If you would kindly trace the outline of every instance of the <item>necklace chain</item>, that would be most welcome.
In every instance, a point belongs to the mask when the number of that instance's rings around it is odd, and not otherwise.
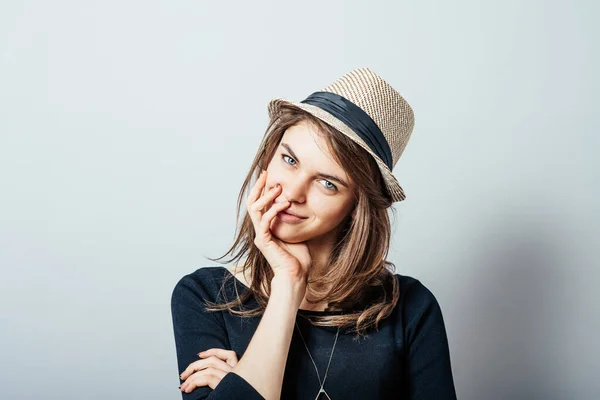
[[[338,327],[333,347],[331,353],[330,357],[324,377],[323,382],[321,382],[319,374],[317,367],[305,341],[296,320],[296,327],[299,333],[303,343],[314,366],[316,371],[320,386],[320,389],[315,400],[318,398],[321,393],[323,393],[331,400],[329,396],[323,388],[327,375],[332,358],[337,341],[340,329],[340,327]]]

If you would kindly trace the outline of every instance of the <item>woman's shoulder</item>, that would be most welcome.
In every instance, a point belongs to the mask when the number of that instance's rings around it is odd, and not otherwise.
[[[419,279],[409,275],[405,275],[397,273],[393,273],[394,276],[398,282],[402,287],[409,287],[412,285],[418,284],[420,283]]]
[[[424,286],[420,279],[414,276],[401,274],[397,273],[393,273],[394,277],[397,281],[401,289],[405,289],[405,290],[418,287]]]
[[[421,310],[432,306],[439,307],[437,300],[431,289],[424,284],[421,280],[413,276],[395,273],[394,276],[399,284],[400,300],[403,309],[419,309]]]
[[[231,267],[215,266],[202,266],[191,272],[183,276],[181,279],[194,280],[199,280],[205,283],[213,283],[221,280],[226,276],[227,272],[231,271]]]
[[[417,324],[422,323],[426,320],[433,320],[438,321],[443,324],[443,320],[441,307],[436,297],[430,288],[415,277],[401,274],[393,274],[399,284],[400,294],[400,298],[397,306],[398,314],[404,322],[404,324]]]
[[[216,298],[222,286],[223,280],[231,273],[229,268],[221,266],[204,266],[186,274],[179,279],[174,288],[172,296],[174,297],[194,295],[194,296],[213,299]]]

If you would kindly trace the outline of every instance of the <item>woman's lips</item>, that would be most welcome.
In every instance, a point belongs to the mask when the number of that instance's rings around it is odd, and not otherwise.
[[[302,222],[305,218],[306,217],[301,218],[291,214],[284,211],[280,211],[277,215],[277,218],[284,222],[294,224]]]
[[[283,210],[282,212],[286,213],[286,214],[294,216],[302,219],[307,218],[300,215],[293,212],[291,212],[288,210]]]
[[[285,213],[291,216],[294,216],[301,219],[305,219],[308,217],[305,217],[288,209],[278,212],[281,213]],[[279,203],[283,201],[285,201],[285,199],[284,199],[280,201],[275,201],[275,203]]]

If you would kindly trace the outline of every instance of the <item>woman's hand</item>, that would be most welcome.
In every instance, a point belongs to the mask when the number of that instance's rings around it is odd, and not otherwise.
[[[305,243],[290,243],[284,242],[273,236],[270,230],[271,223],[278,213],[288,208],[291,204],[288,200],[278,203],[272,201],[280,194],[281,188],[279,184],[262,194],[267,178],[267,172],[263,171],[254,186],[247,200],[247,209],[255,229],[255,236],[254,243],[263,254],[273,270],[275,275],[287,278],[305,285],[312,259],[308,247]]]
[[[185,381],[180,387],[181,391],[188,393],[201,386],[209,386],[214,390],[224,376],[237,364],[238,360],[235,351],[216,348],[212,348],[198,354],[198,356],[204,359],[193,362],[184,370],[180,376],[181,380]]]

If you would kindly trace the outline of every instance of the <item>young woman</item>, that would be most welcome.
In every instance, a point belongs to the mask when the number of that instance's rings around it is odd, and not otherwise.
[[[307,399],[437,399],[456,399],[446,332],[440,307],[433,294],[417,279],[394,273],[395,265],[386,260],[392,230],[388,213],[394,203],[407,197],[391,171],[405,149],[414,126],[413,111],[401,95],[371,69],[361,67],[339,78],[336,82],[299,103],[275,98],[269,104],[270,123],[238,197],[238,222],[243,199],[247,208],[238,235],[229,252],[234,265],[203,267],[181,278],[173,290],[171,307],[183,399]]]

